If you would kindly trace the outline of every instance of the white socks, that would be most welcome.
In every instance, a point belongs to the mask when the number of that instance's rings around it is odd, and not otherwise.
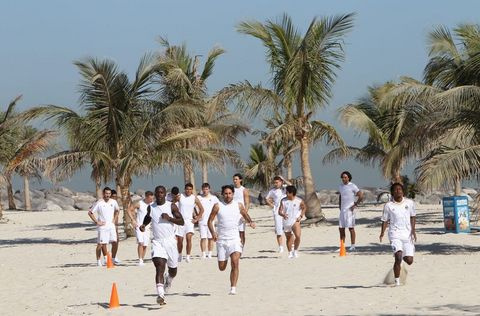
[[[212,257],[212,251],[208,251],[208,258],[211,259]]]
[[[206,252],[202,252],[202,259],[206,259],[207,257],[207,253]]]
[[[189,263],[191,259],[190,255],[187,254],[186,258],[186,262]]]
[[[99,260],[97,260],[97,266],[103,266],[102,262],[99,258]]]
[[[400,278],[395,278],[395,286],[400,286]]]
[[[284,251],[284,250],[283,246],[279,246],[278,251],[278,253],[283,253]]]
[[[235,295],[236,293],[236,287],[231,287],[229,294],[231,295]]]
[[[163,297],[164,297],[165,292],[164,291],[164,284],[158,283],[157,285],[156,283],[156,287],[158,296]]]

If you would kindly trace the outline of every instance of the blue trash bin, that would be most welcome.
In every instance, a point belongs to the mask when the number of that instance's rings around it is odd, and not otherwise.
[[[453,196],[451,197],[443,197],[442,201],[443,203],[444,226],[446,232],[463,233],[470,233],[470,224],[469,211],[468,200],[466,196]]]

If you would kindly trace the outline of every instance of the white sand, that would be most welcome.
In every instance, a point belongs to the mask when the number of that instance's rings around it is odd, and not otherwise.
[[[299,259],[287,259],[287,254],[277,255],[270,209],[255,208],[250,212],[258,225],[256,230],[248,229],[245,252],[240,264],[240,276],[237,296],[228,296],[229,272],[218,272],[216,259],[199,260],[198,233],[194,237],[194,260],[188,264],[182,261],[171,292],[167,297],[167,305],[160,307],[155,303],[154,268],[149,259],[144,267],[136,267],[136,245],[134,237],[120,243],[119,258],[123,260],[124,265],[110,269],[95,266],[95,229],[85,212],[6,212],[5,216],[10,222],[0,225],[0,315],[7,315],[105,315],[144,315],[159,312],[178,315],[276,315],[411,314],[480,314],[480,304],[477,300],[480,286],[478,234],[444,234],[440,206],[423,207],[419,210],[417,230],[418,242],[414,265],[410,266],[407,284],[398,288],[380,284],[394,262],[387,239],[383,244],[378,244],[380,207],[362,209],[357,220],[357,251],[341,259],[334,251],[338,248],[337,209],[325,209],[330,224],[322,226],[302,229],[303,237]],[[117,283],[121,307],[114,310],[107,310],[112,282]]]

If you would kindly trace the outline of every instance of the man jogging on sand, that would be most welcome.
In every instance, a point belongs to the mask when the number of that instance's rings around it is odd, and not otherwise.
[[[286,243],[289,254],[288,258],[298,258],[298,250],[301,239],[301,231],[300,220],[304,217],[306,210],[306,206],[303,200],[295,195],[297,190],[295,186],[290,185],[286,187],[286,197],[281,200],[278,212],[279,216],[283,217],[283,227],[286,237]]]
[[[138,266],[144,266],[144,258],[146,253],[146,249],[150,241],[150,231],[146,231],[142,232],[139,228],[142,224],[145,217],[147,213],[148,206],[152,204],[154,199],[154,194],[150,191],[146,191],[144,199],[130,205],[128,210],[128,214],[131,219],[134,226],[138,245],[137,247],[138,259],[139,259]]]
[[[274,176],[273,181],[274,187],[269,191],[266,197],[266,203],[271,207],[273,212],[274,226],[278,247],[278,252],[283,254],[283,243],[282,239],[283,231],[283,220],[281,216],[280,216],[278,212],[280,205],[282,199],[286,196],[285,191],[283,187],[284,181],[280,176]]]
[[[351,240],[351,245],[349,251],[356,251],[355,244],[356,240],[355,225],[355,208],[362,202],[363,198],[363,192],[359,190],[355,184],[351,182],[352,176],[349,171],[345,171],[341,173],[341,177],[342,183],[339,187],[339,191],[340,195],[339,204],[340,211],[339,216],[339,228],[340,238],[344,243],[346,238],[345,233],[345,228],[349,229]],[[358,199],[355,202],[355,197]]]
[[[208,220],[208,226],[213,238],[217,243],[217,248],[218,266],[220,271],[224,271],[228,263],[228,258],[231,258],[231,267],[230,280],[231,288],[229,294],[236,295],[236,287],[239,275],[239,262],[242,251],[242,246],[239,233],[239,228],[238,224],[241,217],[243,217],[250,227],[255,228],[255,224],[247,213],[243,204],[233,200],[234,188],[232,185],[224,185],[222,189],[223,202],[216,203],[213,208]],[[216,217],[218,218],[217,225],[218,232],[216,232],[213,224]]]
[[[148,211],[140,228],[141,231],[145,231],[145,227],[151,222],[153,235],[152,244],[152,261],[155,267],[156,271],[155,279],[157,292],[157,302],[161,305],[166,304],[165,299],[165,294],[171,286],[173,279],[177,275],[178,258],[178,254],[175,237],[174,224],[180,226],[184,225],[184,220],[176,205],[165,200],[166,190],[162,185],[155,188],[155,195],[156,201],[147,207]],[[168,266],[168,273],[164,275],[166,266]]]
[[[416,216],[414,201],[404,197],[404,189],[402,183],[394,183],[391,187],[391,193],[394,199],[386,203],[383,211],[381,232],[379,238],[381,243],[387,226],[389,227],[388,235],[394,255],[395,261],[393,267],[396,287],[400,285],[400,274],[402,259],[410,266],[413,262],[413,258],[415,249],[414,242],[416,242],[415,222]]]

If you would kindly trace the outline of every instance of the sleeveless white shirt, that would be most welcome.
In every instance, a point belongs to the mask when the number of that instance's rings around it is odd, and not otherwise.
[[[239,223],[241,216],[239,207],[238,202],[234,201],[230,202],[229,204],[219,201],[219,210],[217,214],[217,224],[218,240],[230,240],[240,238],[239,235],[238,223]]]
[[[150,215],[152,219],[151,220],[153,236],[154,240],[175,239],[174,224],[168,221],[161,218],[161,214],[164,213],[168,214],[171,217],[173,217],[172,210],[171,202],[166,201],[163,205],[157,205],[156,202],[151,205],[151,211]]]
[[[195,205],[195,195],[191,195],[187,197],[182,193],[179,200],[178,205],[180,211],[185,221],[194,219],[193,218],[193,214]]]
[[[289,216],[288,217],[284,222],[285,225],[293,225],[296,221],[297,218],[301,215],[301,211],[300,206],[302,199],[296,197],[292,200],[288,200],[287,198],[282,199],[283,211],[285,213]]]
[[[211,194],[207,197],[202,196],[198,196],[198,198],[203,207],[204,211],[200,224],[205,225],[209,224],[208,223],[208,219],[210,215],[214,205],[219,202],[218,198]]]
[[[139,205],[136,216],[136,220],[138,224],[138,225],[142,225],[142,224],[147,213],[147,210],[148,204],[143,201],[145,200],[140,200],[139,203]]]
[[[244,192],[245,188],[244,186],[240,186],[239,188],[235,187],[234,190],[233,201],[239,202],[243,205],[245,206],[244,196]]]

